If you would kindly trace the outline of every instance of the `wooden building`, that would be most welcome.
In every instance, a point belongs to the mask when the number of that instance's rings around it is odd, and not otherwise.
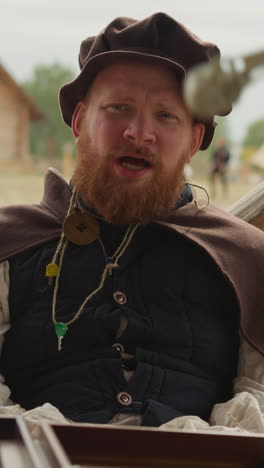
[[[21,87],[11,76],[0,62],[0,162],[15,162],[22,163],[26,161],[28,156],[29,125],[31,121],[35,121],[43,119],[43,115],[31,98],[25,92]]]

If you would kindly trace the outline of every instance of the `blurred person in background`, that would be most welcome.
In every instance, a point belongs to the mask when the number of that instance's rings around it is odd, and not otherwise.
[[[47,172],[43,199],[39,205],[6,207],[0,210],[0,303],[1,345],[0,368],[3,376],[0,385],[0,413],[5,414],[21,414],[36,427],[39,420],[65,423],[84,422],[139,425],[188,430],[222,430],[264,432],[262,409],[264,405],[263,274],[264,236],[261,231],[195,197],[189,184],[184,182],[184,169],[198,150],[208,149],[214,134],[214,116],[206,121],[192,116],[184,101],[182,86],[186,72],[194,65],[220,57],[217,45],[203,41],[174,19],[163,13],[157,13],[141,21],[121,17],[115,19],[95,37],[89,37],[82,42],[79,55],[80,73],[75,80],[64,85],[60,92],[60,103],[63,119],[72,129],[78,153],[74,174],[69,185],[53,168]]]
[[[210,175],[209,173],[210,178],[211,194],[214,199],[217,195],[217,188],[218,182],[221,186],[222,196],[226,198],[228,195],[228,180],[229,174],[228,172],[230,160],[230,152],[226,143],[225,139],[220,139],[217,144],[216,148],[213,150],[211,160]]]

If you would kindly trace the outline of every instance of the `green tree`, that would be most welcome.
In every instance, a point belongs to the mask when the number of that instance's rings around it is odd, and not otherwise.
[[[55,63],[49,66],[41,65],[36,66],[33,72],[32,78],[22,84],[27,93],[37,104],[44,115],[44,119],[38,123],[32,124],[30,130],[30,150],[33,156],[40,157],[54,157],[59,158],[62,153],[63,145],[68,141],[72,139],[71,131],[63,121],[60,113],[58,101],[58,93],[61,86],[67,82],[71,81],[74,77],[74,72],[70,69],[63,66],[58,63]]]
[[[243,146],[246,147],[257,148],[264,144],[264,119],[259,119],[261,120],[257,120],[251,124],[248,128],[246,135],[243,142]]]

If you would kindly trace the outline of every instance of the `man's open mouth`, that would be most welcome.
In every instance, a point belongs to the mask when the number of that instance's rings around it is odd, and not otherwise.
[[[141,171],[152,167],[152,164],[146,159],[139,157],[127,156],[123,156],[117,159],[117,163],[124,168],[129,170],[136,171]]]

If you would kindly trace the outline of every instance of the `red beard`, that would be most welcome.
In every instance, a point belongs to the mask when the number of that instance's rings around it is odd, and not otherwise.
[[[93,148],[90,138],[82,132],[77,142],[78,150],[78,155],[76,167],[73,177],[73,182],[77,191],[85,202],[107,221],[116,225],[125,225],[137,223],[144,224],[155,218],[166,219],[169,215],[180,195],[184,181],[183,172],[184,166],[187,161],[188,152],[184,153],[180,159],[179,163],[173,172],[169,173],[165,172],[161,161],[159,157],[154,155],[145,149],[136,148],[132,145],[125,145],[114,150],[108,153],[102,158],[98,157],[97,153]],[[153,176],[152,179],[131,190],[124,182],[111,171],[109,162],[119,155],[131,153],[132,152],[147,157],[154,162]]]

